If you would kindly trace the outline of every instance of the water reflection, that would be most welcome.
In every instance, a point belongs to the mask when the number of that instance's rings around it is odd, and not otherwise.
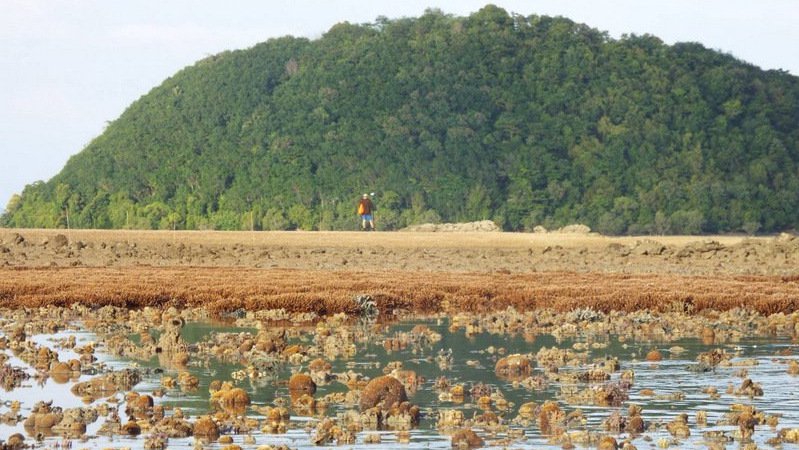
[[[329,358],[246,361],[244,367],[234,358],[189,359],[183,365],[161,353],[148,360],[136,362],[95,352],[101,365],[117,371],[136,366],[143,377],[131,390],[141,395],[126,396],[126,391],[96,389],[96,396],[76,387],[98,378],[73,372],[44,377],[7,350],[9,367],[23,368],[31,377],[3,393],[1,436],[19,432],[35,438],[37,434],[13,420],[12,404],[19,401],[21,417],[31,416],[36,401],[53,401],[60,409],[76,408],[101,399],[118,415],[120,427],[140,413],[135,402],[155,403],[166,415],[179,410],[185,418],[196,418],[216,410],[256,419],[263,425],[232,437],[232,442],[243,446],[284,444],[294,448],[311,448],[320,431],[311,431],[323,417],[339,418],[343,422],[355,407],[347,399],[350,387],[389,373],[405,385],[409,402],[422,408],[419,427],[403,427],[400,423],[381,431],[357,429],[347,447],[386,448],[402,442],[410,448],[451,448],[449,432],[470,420],[487,446],[501,447],[512,442],[514,448],[560,448],[569,443],[552,439],[564,427],[575,432],[609,434],[643,448],[655,445],[703,446],[708,436],[731,435],[742,427],[727,422],[734,404],[744,404],[779,418],[779,428],[799,427],[799,399],[793,387],[796,378],[788,374],[788,363],[794,360],[792,343],[787,337],[747,338],[730,345],[706,345],[708,336],[667,342],[638,341],[612,336],[573,339],[532,333],[492,334],[475,327],[455,327],[446,317],[381,325],[353,325],[343,347],[325,353]],[[205,322],[186,324],[180,332],[190,351],[212,342],[230,340],[250,347],[258,330]],[[60,339],[75,339],[71,348],[57,348],[61,362],[81,357],[72,348],[90,345],[98,336],[78,331],[65,331],[52,335],[32,336],[35,343],[53,348]],[[86,427],[87,446],[144,448],[144,438],[100,435],[103,418]],[[295,346],[298,356],[313,344],[326,348],[325,338],[334,335],[319,326],[286,335],[287,346]],[[731,356],[730,364],[696,370],[699,355],[719,347]],[[777,429],[760,424],[752,439],[761,446]],[[764,387],[761,396],[741,396],[747,378]],[[303,389],[290,389],[289,378],[298,371],[309,374]],[[193,448],[195,438],[170,438],[168,448]],[[224,390],[239,389],[252,406],[218,394]],[[48,445],[56,446],[62,438],[38,435]],[[645,432],[642,425],[664,425]],[[655,349],[661,357],[646,357]],[[584,444],[598,445],[587,436]]]

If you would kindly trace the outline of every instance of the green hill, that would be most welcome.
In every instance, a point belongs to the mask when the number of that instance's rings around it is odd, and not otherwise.
[[[470,17],[455,17],[432,10],[418,18],[379,20],[369,25],[338,24],[317,40],[289,37],[270,40],[245,50],[226,52],[204,59],[174,75],[138,100],[49,181],[31,184],[8,204],[3,224],[20,227],[65,227],[106,228],[247,229],[355,229],[355,207],[361,192],[375,192],[378,228],[391,229],[419,222],[493,219],[507,231],[580,222],[606,233],[770,232],[798,227],[799,217],[799,78],[780,71],[765,71],[692,42],[668,46],[652,35],[617,38],[563,18],[513,15],[490,5]]]

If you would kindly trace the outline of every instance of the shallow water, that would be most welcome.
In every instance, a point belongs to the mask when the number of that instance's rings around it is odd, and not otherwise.
[[[460,409],[468,419],[485,411],[467,399],[463,404],[441,400],[433,386],[438,376],[447,376],[451,385],[462,383],[468,390],[473,384],[484,383],[500,391],[513,406],[505,412],[495,411],[508,422],[516,416],[520,405],[527,402],[541,403],[554,399],[566,413],[581,409],[587,422],[580,429],[612,435],[621,441],[630,435],[603,432],[601,424],[615,410],[625,416],[629,403],[643,407],[642,417],[649,424],[665,424],[682,412],[690,415],[691,437],[674,442],[675,448],[704,445],[702,432],[722,430],[731,435],[737,427],[715,425],[734,403],[749,404],[768,414],[781,416],[777,429],[799,427],[799,394],[795,388],[797,379],[787,373],[787,362],[797,356],[776,356],[781,349],[796,347],[788,338],[749,338],[733,343],[706,346],[696,339],[662,342],[622,342],[614,336],[607,336],[601,348],[590,349],[589,361],[608,357],[620,359],[621,370],[634,370],[635,378],[627,400],[620,408],[568,404],[561,396],[561,384],[552,382],[537,391],[499,378],[493,371],[499,352],[533,354],[545,347],[570,348],[583,339],[559,340],[549,335],[537,335],[532,343],[522,337],[484,333],[468,336],[461,330],[450,332],[448,319],[406,321],[391,325],[373,340],[358,344],[356,357],[332,359],[333,373],[354,370],[371,378],[384,374],[383,369],[390,361],[403,361],[403,368],[412,370],[425,379],[416,392],[409,394],[409,400],[422,408],[421,424],[410,432],[410,441],[404,448],[451,448],[449,437],[436,430],[437,411],[441,409]],[[207,366],[190,365],[188,370],[199,377],[200,385],[194,393],[169,388],[163,396],[154,400],[168,408],[180,407],[188,418],[210,413],[208,386],[212,380],[232,380],[232,374],[243,367],[212,360]],[[41,383],[32,378],[11,392],[0,392],[0,414],[7,412],[9,401],[18,400],[22,405],[20,414],[27,418],[35,401],[44,400],[66,409],[86,405],[69,390],[76,380],[60,384],[50,378]],[[751,398],[724,393],[730,384],[737,389],[741,384],[740,367],[719,367],[714,372],[695,373],[688,370],[699,353],[720,347],[737,356],[731,361],[756,360],[756,365],[746,367],[748,377],[763,386],[764,396]],[[286,382],[292,372],[307,370],[307,361],[301,368],[283,362],[271,376],[255,379],[246,378],[235,384],[247,391],[254,405],[271,405],[276,399],[289,397]],[[287,434],[275,435],[253,432],[256,444],[244,445],[244,435],[232,435],[234,443],[248,449],[265,444],[286,444],[293,448],[315,448],[310,441],[311,429],[318,419],[293,415]],[[161,368],[157,357],[142,363],[111,357],[98,351],[96,355],[108,368],[118,369],[135,366],[143,370],[143,380],[133,389],[144,394],[161,387],[161,376],[178,376],[175,369]],[[424,324],[441,335],[440,341],[389,352],[383,347],[383,338],[399,331],[407,331],[417,324]],[[104,418],[87,427],[88,442],[73,443],[73,448],[143,448],[145,434],[136,438],[95,436]],[[181,333],[189,344],[201,341],[211,333],[241,333],[255,330],[208,323],[189,323]],[[393,431],[365,431],[358,434],[357,442],[345,448],[384,448],[397,446],[397,433]],[[523,429],[525,438],[515,441],[510,447],[522,449],[562,447],[548,442],[536,424],[528,426],[511,425],[511,429]],[[79,331],[63,331],[54,336],[39,335],[32,337],[36,342],[54,348],[54,339],[75,335],[79,345],[98,339],[91,334]],[[631,439],[638,448],[655,447],[660,439],[673,439],[664,427]],[[753,439],[761,447],[778,432],[765,425],[759,425]],[[488,446],[505,447],[499,440],[506,437],[505,433],[492,434],[475,427]],[[345,385],[334,383],[318,387],[315,398],[332,392],[347,392]],[[32,439],[19,422],[16,426],[0,424],[0,439],[18,431]],[[194,438],[168,440],[168,448],[193,448]],[[660,349],[665,359],[655,363],[644,361],[644,355],[653,348]],[[436,355],[451,351],[452,363],[445,371],[437,364]],[[694,417],[699,409],[707,412],[709,426],[696,427]],[[44,437],[40,445],[53,448],[63,443],[61,437]],[[32,375],[35,371],[6,350],[11,366],[25,367]],[[363,444],[364,435],[377,433],[382,437],[382,444]],[[348,408],[332,404],[325,415],[332,417]],[[701,391],[710,386],[717,388],[721,397],[714,399]],[[58,349],[61,361],[76,357],[71,351]],[[577,387],[583,389],[605,383],[579,383]],[[669,349],[677,346],[684,348],[684,353],[670,353]],[[641,389],[652,389],[656,396],[643,395]],[[612,374],[611,381],[618,381],[621,371]],[[543,374],[543,369],[535,367],[533,375]],[[248,416],[259,418],[258,413],[248,410]],[[586,368],[564,367],[564,372]],[[80,381],[90,380],[91,375],[81,375]],[[678,400],[673,399],[675,393],[685,394]],[[221,444],[212,444],[207,448],[222,448]],[[120,418],[125,419],[121,403]],[[311,332],[303,337],[309,342]]]

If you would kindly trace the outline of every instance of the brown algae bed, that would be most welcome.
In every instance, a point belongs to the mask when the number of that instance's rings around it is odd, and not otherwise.
[[[353,313],[321,316],[314,312],[291,312],[284,309],[211,311],[200,307],[164,308],[90,307],[82,304],[0,310],[1,383],[0,432],[6,447],[79,448],[308,448],[320,445],[354,448],[458,448],[483,447],[531,449],[587,447],[608,449],[709,447],[768,448],[799,442],[799,405],[793,388],[799,368],[796,355],[799,313],[764,313],[738,308],[693,310],[697,303],[673,302],[658,308],[627,312],[580,307],[562,311],[546,308],[522,313],[510,307],[476,314],[455,308],[419,316],[382,308],[380,299],[364,296],[351,300]]]
[[[328,315],[338,313],[357,313],[352,297],[367,294],[379,303],[385,317],[399,311],[435,313],[449,310],[478,312],[512,307],[522,311],[547,308],[565,311],[588,307],[601,311],[638,311],[644,309],[662,311],[679,302],[687,312],[697,313],[706,309],[721,310],[743,307],[765,314],[799,311],[799,276],[704,275],[548,272],[537,273],[396,271],[392,270],[348,271],[214,267],[144,267],[117,268],[0,268],[0,305],[10,307],[68,306],[79,303],[96,308],[108,305],[133,308],[173,306],[179,308],[202,306],[211,312],[222,313],[242,308],[249,311],[273,309]]]

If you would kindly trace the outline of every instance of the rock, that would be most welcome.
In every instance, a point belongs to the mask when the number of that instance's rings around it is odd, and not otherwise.
[[[561,424],[562,425],[565,420],[566,416],[556,402],[548,400],[540,408],[538,412],[538,424],[541,431],[544,435],[555,434]]]
[[[537,408],[537,404],[533,402],[523,403],[519,408],[518,414],[521,418],[529,420],[534,418]]]
[[[328,444],[333,441],[340,430],[332,419],[328,418],[323,418],[317,425],[311,437],[311,442],[315,445],[320,446]]]
[[[591,232],[591,228],[583,224],[571,224],[573,225],[568,225],[557,230],[558,233],[581,234],[587,234]]]
[[[77,438],[85,434],[87,425],[96,421],[99,416],[98,412],[92,408],[71,408],[63,411],[63,419],[56,425],[52,429],[53,432],[60,435]]]
[[[622,244],[618,243],[610,243],[607,247],[608,252],[623,257],[629,256],[631,252],[630,248]]]
[[[127,400],[126,402],[128,411],[139,413],[143,413],[151,410],[154,404],[153,398],[147,394],[140,394],[136,392],[132,392],[127,395]]]
[[[438,416],[437,427],[439,430],[444,429],[449,429],[462,426],[465,420],[464,415],[462,410],[450,409],[443,410],[438,410]]]
[[[291,376],[288,387],[291,393],[304,393],[312,395],[316,392],[316,384],[309,375],[300,373]]]
[[[173,355],[172,359],[172,363],[180,367],[185,367],[188,363],[190,358],[188,353],[183,351],[179,351]]]
[[[646,240],[637,241],[633,250],[635,254],[645,256],[657,256],[663,254],[667,248],[664,245],[656,241],[649,239],[644,239]]]
[[[221,408],[227,410],[239,410],[243,409],[251,403],[249,396],[246,391],[240,388],[234,388],[229,382],[224,382],[220,390],[212,392],[210,399],[212,403],[216,404]]]
[[[494,412],[488,411],[481,415],[474,417],[474,423],[484,427],[489,426],[494,426],[500,424],[500,419]]]
[[[627,392],[620,383],[616,382],[617,383],[609,383],[599,387],[593,388],[593,396],[594,404],[604,406],[611,406],[618,407],[629,398]]]
[[[779,430],[778,434],[782,441],[795,444],[799,442],[799,428],[792,428],[788,429],[783,429]]]
[[[308,415],[312,415],[316,407],[316,401],[312,395],[305,393],[301,391],[290,391],[291,406],[297,411]]]
[[[175,311],[169,310],[163,313],[162,319],[163,331],[159,338],[156,350],[157,353],[163,352],[172,355],[183,352],[186,346],[184,341],[181,336],[181,330],[185,324],[185,320]]]
[[[532,365],[528,356],[519,354],[513,354],[498,360],[495,366],[495,372],[499,377],[506,378],[523,378],[529,375],[532,369]]]
[[[68,239],[65,235],[61,234],[58,234],[49,242],[52,243],[54,248],[59,249],[64,247],[68,245],[69,244],[69,240]]]
[[[657,349],[653,349],[647,353],[645,359],[648,361],[653,362],[660,361],[663,359],[662,355]]]
[[[724,361],[728,361],[732,356],[726,353],[725,349],[717,348],[707,352],[703,352],[698,355],[697,359],[699,363],[714,368]]]
[[[145,438],[144,445],[144,450],[166,450],[168,447],[168,441],[166,437],[160,436],[150,436]]]
[[[3,364],[0,368],[0,384],[5,390],[9,391],[21,385],[23,381],[29,379],[30,375],[23,368],[13,367],[7,364]]]
[[[762,388],[759,383],[754,383],[751,379],[747,378],[742,381],[741,387],[737,390],[735,392],[736,395],[745,395],[751,397],[759,396],[763,396],[764,393]]]
[[[17,450],[25,448],[24,440],[24,436],[19,433],[15,433],[8,437],[6,444],[3,447],[12,450]]]
[[[751,438],[759,421],[757,412],[752,406],[744,406],[743,409],[737,417],[735,422],[737,423],[743,440],[747,440]]]
[[[484,440],[480,437],[471,429],[461,429],[453,434],[451,440],[451,444],[453,448],[462,448],[467,449],[484,447],[485,443]]]
[[[716,252],[725,248],[722,244],[717,241],[711,240],[706,240],[704,241],[690,242],[677,252],[676,256],[682,258],[691,256],[695,254],[702,254],[710,252]]]
[[[126,424],[122,426],[122,433],[131,436],[137,436],[142,433],[141,427],[136,421],[131,419]]]
[[[604,430],[611,432],[615,434],[619,434],[626,426],[626,420],[619,411],[614,411],[602,424]]]
[[[615,450],[619,447],[616,439],[610,436],[605,436],[601,438],[597,447],[598,450]]]
[[[380,444],[382,441],[381,435],[377,433],[369,433],[364,436],[364,444]]]
[[[707,327],[703,327],[701,331],[701,341],[707,345],[711,344],[716,341],[715,340],[715,331],[713,328]]]
[[[400,381],[393,377],[389,376],[381,376],[373,379],[362,390],[360,402],[360,410],[364,411],[371,408],[378,407],[383,410],[386,411],[395,406],[407,401],[407,394],[404,386]]]
[[[183,371],[178,374],[177,381],[178,384],[183,391],[191,391],[196,390],[199,386],[199,378],[187,371]]]
[[[218,425],[208,416],[203,416],[198,418],[193,427],[193,435],[214,442],[220,437],[220,431]]]
[[[645,429],[645,423],[643,419],[640,415],[629,417],[626,423],[625,431],[632,434],[638,434],[642,433]]]
[[[58,373],[65,373],[69,374],[73,371],[69,363],[56,361],[50,364],[50,368],[49,370],[51,374]]]
[[[433,224],[431,223],[415,225],[410,226],[399,231],[422,232],[500,232],[501,228],[497,224],[490,220],[484,220],[482,221],[463,223],[455,223]]]
[[[53,412],[37,412],[32,414],[25,420],[24,425],[25,428],[32,428],[38,430],[48,430],[60,422],[63,416]]]
[[[172,417],[165,417],[155,424],[151,430],[153,435],[160,435],[171,438],[184,438],[192,435],[193,431],[193,425],[183,419],[178,418]]]
[[[119,391],[129,390],[141,380],[141,375],[137,370],[129,369],[105,374],[87,381],[78,383],[72,386],[71,391],[75,396],[96,399],[110,396]]]
[[[679,438],[688,438],[691,434],[690,430],[688,426],[687,414],[678,414],[671,422],[669,422],[666,426],[667,431],[672,434],[672,436]]]
[[[711,372],[714,368],[703,363],[699,363],[697,364],[690,364],[686,366],[686,370],[690,372],[697,373],[702,373]]]
[[[406,401],[391,407],[386,414],[385,423],[394,429],[407,429],[418,424],[420,413],[419,407]]]
[[[80,360],[76,359],[70,359],[68,363],[72,372],[81,372],[82,366]]]

